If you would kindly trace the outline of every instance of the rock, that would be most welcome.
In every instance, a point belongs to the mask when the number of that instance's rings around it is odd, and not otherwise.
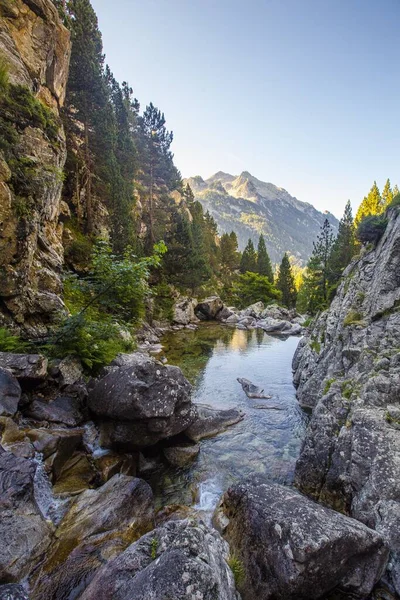
[[[101,487],[95,490],[87,490],[78,496],[61,522],[56,532],[56,538],[47,554],[46,559],[31,581],[31,600],[53,599],[75,597],[89,584],[95,573],[104,563],[113,558],[123,550],[132,542],[151,529],[154,523],[154,513],[152,493],[148,484],[141,480],[121,475],[116,475]]]
[[[24,411],[25,416],[26,416],[37,421],[45,421],[57,423],[61,423],[67,426],[74,427],[82,423],[83,419],[82,413],[80,411],[80,402],[75,398],[64,396],[60,396],[50,403],[36,398]]]
[[[129,450],[152,445],[163,439],[174,436],[183,431],[193,422],[196,416],[196,410],[190,399],[191,386],[178,367],[162,365],[149,357],[131,355],[132,366],[121,368],[108,374],[97,383],[89,395],[88,403],[90,409],[101,422],[101,442],[104,447],[113,447]]]
[[[96,467],[100,472],[103,482],[107,482],[112,477],[118,473],[131,476],[136,476],[138,469],[138,462],[139,458],[137,454],[123,454],[123,455],[110,452],[110,453],[101,455],[95,459]]]
[[[0,600],[30,600],[22,585],[14,584],[7,584],[5,585],[0,585]]]
[[[236,324],[239,320],[239,316],[237,314],[233,313],[233,314],[226,318],[226,323],[232,324]]]
[[[240,312],[241,317],[242,316],[249,316],[253,317],[257,319],[260,318],[261,315],[264,309],[264,305],[261,301],[253,304],[248,307]]]
[[[52,531],[49,525],[42,516],[36,504],[34,496],[34,479],[37,466],[33,461],[22,458],[18,458],[10,452],[0,451],[0,538],[2,542],[0,546],[0,581],[7,582],[17,582],[21,580],[31,572],[45,552],[49,545]]]
[[[197,444],[187,444],[183,445],[166,447],[163,450],[164,455],[168,461],[172,466],[179,467],[184,467],[192,463],[197,457],[200,451],[200,446]]]
[[[215,318],[219,321],[228,321],[228,319],[232,319],[237,316],[236,315],[233,310],[225,306],[223,306],[223,307],[217,314]],[[228,322],[237,322],[231,320]]]
[[[52,376],[56,378],[58,382],[60,387],[70,386],[75,384],[81,380],[83,374],[83,370],[81,362],[77,359],[70,357],[66,357],[60,361],[53,367],[52,372]]]
[[[273,397],[271,395],[263,394],[264,390],[254,384],[248,380],[244,378],[237,378],[237,380],[241,385],[243,390],[248,398],[252,398],[269,399]]]
[[[220,310],[223,308],[223,303],[221,299],[217,296],[212,296],[199,303],[195,308],[195,315],[201,320],[211,320],[215,319]]]
[[[83,452],[75,451],[62,466],[61,471],[57,475],[57,479],[53,487],[54,494],[61,496],[68,496],[80,494],[94,487],[98,479],[98,475],[90,456]]]
[[[335,590],[355,598],[366,598],[384,571],[388,557],[388,551],[381,536],[361,523],[316,503],[290,488],[253,479],[249,482],[233,486],[223,495],[216,519],[230,545],[231,551],[243,563],[245,579],[240,588],[243,600],[284,598],[288,600],[295,600],[299,598],[318,599]]]
[[[185,434],[188,438],[196,442],[204,438],[211,437],[223,431],[228,427],[237,423],[243,419],[244,415],[242,411],[238,409],[219,410],[203,405],[197,405],[198,413],[198,417],[190,427],[186,429]]]
[[[21,397],[21,388],[17,380],[9,370],[0,367],[0,416],[14,416],[18,409],[18,404]]]
[[[79,600],[87,600],[95,598],[99,600],[128,600],[132,599],[139,600],[192,600],[196,598],[206,600],[237,600],[233,576],[227,564],[229,550],[227,545],[215,530],[210,529],[201,522],[186,520],[169,522],[149,533],[133,544],[119,556],[100,569]]]
[[[26,381],[40,381],[46,379],[47,374],[48,359],[41,355],[29,354],[16,354],[4,352],[0,352],[0,366],[1,368],[10,370],[19,381],[23,383]]]
[[[173,321],[178,324],[185,325],[192,323],[198,322],[198,319],[195,314],[195,308],[198,304],[196,298],[184,298],[175,304],[173,310]]]
[[[69,460],[76,450],[82,443],[84,429],[55,429],[37,428],[26,431],[26,436],[31,442],[36,452],[42,454],[45,463],[52,475],[53,483],[57,480],[65,463]]]

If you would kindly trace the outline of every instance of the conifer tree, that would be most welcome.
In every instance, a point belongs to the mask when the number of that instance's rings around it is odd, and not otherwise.
[[[269,255],[266,248],[264,236],[261,234],[259,238],[257,253],[257,272],[261,275],[266,276],[273,285],[274,279],[272,267]]]
[[[330,259],[329,280],[335,290],[344,270],[350,262],[354,255],[356,246],[355,239],[355,230],[350,201],[348,201],[345,208],[343,216],[339,224],[338,234],[333,245]]]
[[[296,305],[297,293],[291,266],[287,253],[285,253],[282,259],[279,269],[276,286],[278,290],[280,290],[282,294],[282,302],[287,308],[292,308]]]
[[[186,183],[186,185],[184,188],[182,193],[183,199],[188,207],[190,207],[193,203],[195,199],[193,192],[189,183]]]
[[[388,178],[385,184],[382,194],[382,205],[383,209],[386,209],[392,201],[394,196],[391,188],[390,179]]]
[[[382,198],[378,187],[375,180],[368,195],[363,200],[357,212],[355,220],[356,227],[365,216],[382,214],[384,206],[383,208]]]
[[[233,230],[230,234],[226,233],[221,236],[220,241],[221,265],[228,269],[231,272],[238,268],[239,259],[238,250],[238,243],[236,234]]]
[[[393,198],[399,194],[399,189],[396,183],[393,188],[393,193],[392,191],[393,197]]]
[[[241,273],[252,272],[257,273],[257,255],[255,250],[254,245],[251,239],[249,239],[241,257],[240,268]]]

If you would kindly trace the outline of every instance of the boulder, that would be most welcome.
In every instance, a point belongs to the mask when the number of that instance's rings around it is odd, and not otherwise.
[[[293,489],[255,479],[233,486],[224,495],[214,518],[230,545],[231,550],[243,564],[245,577],[240,589],[243,600],[283,598],[289,600],[304,598],[312,600],[322,598],[334,590],[352,598],[366,598],[384,571],[388,557],[388,551],[380,534],[355,520],[317,504]]]
[[[1,450],[0,455],[0,540],[0,581],[18,582],[31,572],[50,544],[52,529],[42,516],[35,501],[34,492],[34,482],[37,464],[31,460],[16,457],[13,453]]]
[[[228,321],[228,319],[232,319],[228,322],[235,322],[237,321],[232,320],[235,316],[236,318],[236,313],[231,309],[225,306],[223,306],[223,307],[217,314],[215,318],[219,321],[223,322],[224,321]]]
[[[53,482],[57,480],[65,463],[68,461],[75,451],[82,443],[84,429],[58,429],[36,428],[26,431],[26,436],[31,442],[36,452],[41,453],[47,467],[51,473]]]
[[[261,315],[264,309],[264,304],[260,301],[251,305],[245,309],[240,312],[241,317],[242,316],[250,316],[256,318],[260,318]]]
[[[123,367],[113,371],[97,382],[88,399],[89,408],[101,423],[101,442],[103,446],[129,450],[152,445],[163,439],[174,436],[186,429],[196,419],[196,410],[191,401],[191,386],[178,367],[162,365],[149,357],[131,355],[131,366]]]
[[[70,427],[75,427],[83,422],[83,417],[80,411],[80,402],[75,398],[67,396],[60,396],[53,401],[47,402],[41,399],[34,399],[32,403],[23,411],[25,416],[37,421],[45,421],[63,424]]]
[[[122,475],[116,475],[101,487],[95,490],[87,490],[77,497],[62,520],[56,532],[56,539],[48,551],[46,559],[31,580],[31,600],[56,600],[60,598],[77,598],[79,592],[89,584],[95,573],[106,561],[112,559],[130,544],[152,528],[154,524],[153,498],[150,486],[142,480]]]
[[[29,597],[24,589],[22,585],[16,584],[8,584],[4,585],[0,585],[0,600],[29,600]]]
[[[123,553],[100,569],[79,600],[110,600],[188,600],[238,600],[233,575],[227,564],[229,548],[216,531],[207,527],[201,522],[185,520],[168,522],[149,533],[127,548]]]
[[[184,467],[190,464],[195,460],[198,455],[200,451],[200,446],[197,444],[182,444],[180,445],[167,447],[163,449],[164,456],[171,465],[177,467]]]
[[[18,404],[21,397],[21,388],[17,380],[9,370],[0,367],[0,416],[14,416],[18,409]]]
[[[223,431],[228,427],[237,423],[244,418],[244,413],[238,409],[230,409],[222,410],[214,409],[208,406],[202,405],[197,405],[198,416],[191,426],[185,431],[185,435],[190,439],[196,442],[204,438],[211,437]]]
[[[264,389],[261,388],[255,385],[250,381],[244,378],[237,378],[237,380],[241,385],[243,390],[249,399],[250,398],[269,399],[273,396],[264,393]]]
[[[195,315],[201,320],[212,320],[216,318],[219,311],[221,311],[224,305],[220,297],[216,296],[212,296],[199,303],[195,308]]]
[[[173,321],[178,324],[184,325],[188,325],[190,323],[198,322],[198,319],[195,314],[195,308],[199,302],[194,298],[184,298],[175,304],[173,310]]]
[[[70,386],[75,384],[81,380],[83,374],[83,370],[81,362],[77,359],[72,357],[66,357],[53,365],[51,370],[51,374],[58,382],[61,387]]]
[[[0,352],[0,366],[4,369],[9,369],[18,380],[22,382],[26,381],[40,381],[46,378],[47,374],[48,360],[44,356],[36,354],[16,354],[5,352]]]

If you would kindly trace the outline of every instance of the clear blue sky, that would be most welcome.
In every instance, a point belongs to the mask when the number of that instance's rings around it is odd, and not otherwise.
[[[103,36],[106,59],[118,80],[128,80],[143,108],[151,101],[165,113],[168,128],[174,131],[173,149],[177,166],[185,177],[198,174],[208,177],[219,169],[236,175],[245,169],[261,179],[285,188],[293,195],[340,216],[349,197],[355,209],[376,179],[381,189],[387,177],[400,185],[400,36],[400,0],[92,0]]]

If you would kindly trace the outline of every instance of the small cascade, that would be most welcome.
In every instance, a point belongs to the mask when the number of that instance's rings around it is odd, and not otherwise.
[[[214,477],[206,480],[200,483],[198,491],[198,501],[193,508],[197,511],[202,514],[203,518],[209,523],[211,522],[212,515],[224,490],[222,483],[219,477],[215,476]]]
[[[37,466],[34,478],[34,497],[36,504],[44,518],[51,521],[56,526],[59,524],[68,508],[70,501],[69,499],[61,499],[54,497],[52,485],[44,465],[42,454],[36,452],[34,461]]]

